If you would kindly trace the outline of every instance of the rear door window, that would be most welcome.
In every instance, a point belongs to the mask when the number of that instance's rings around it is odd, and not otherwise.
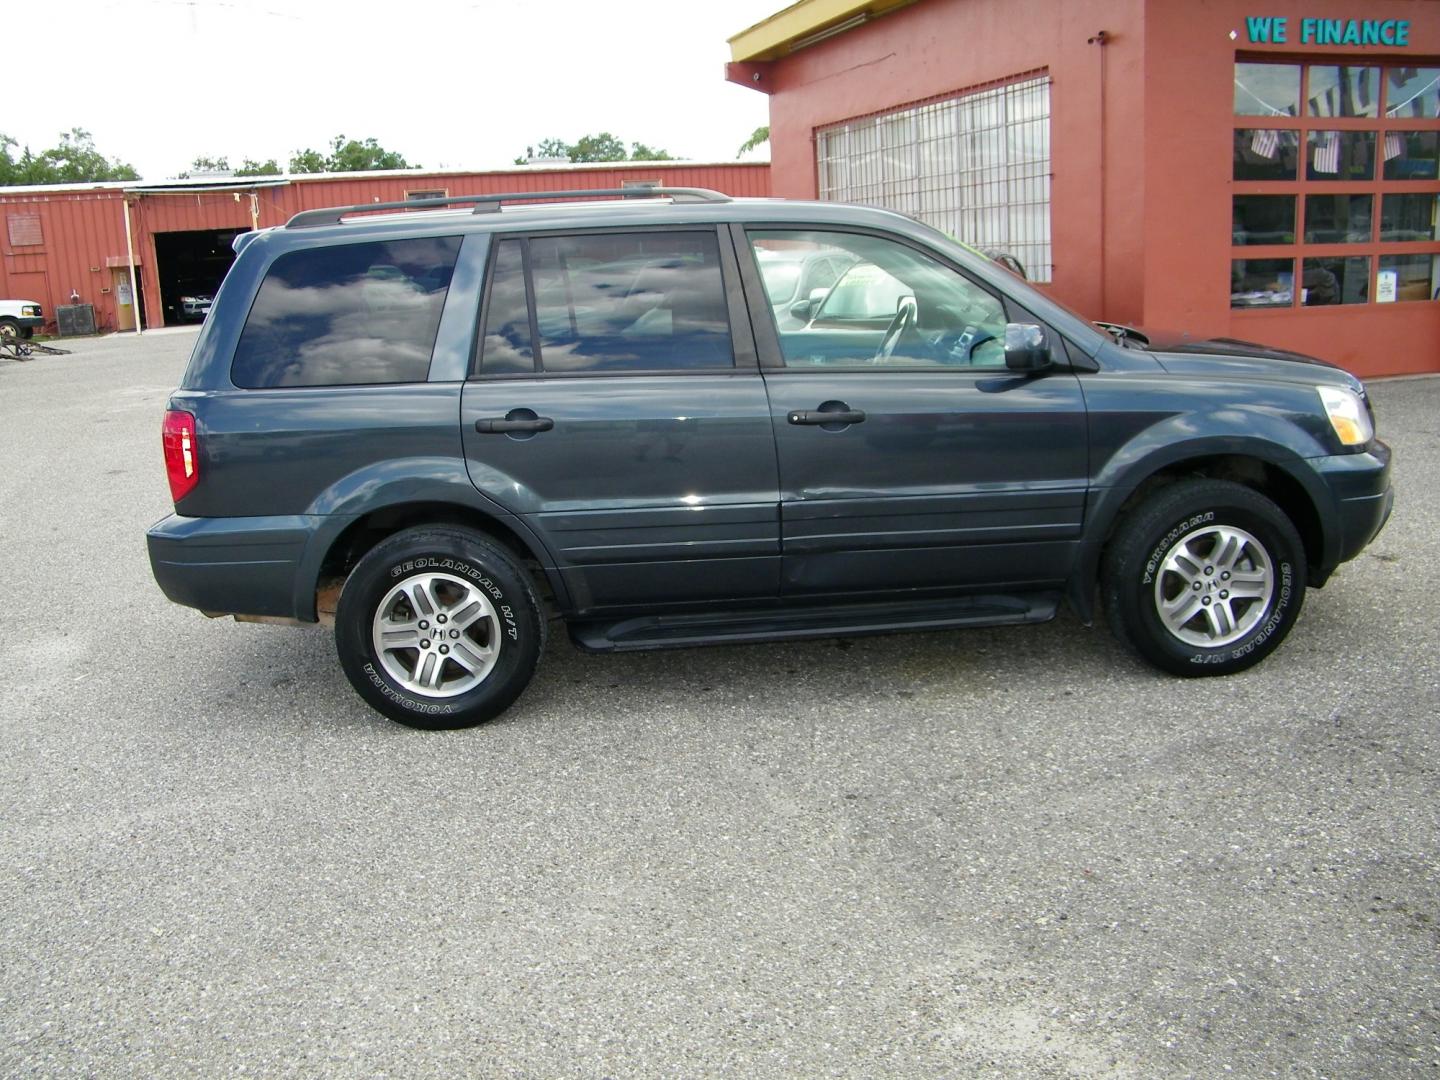
[[[534,367],[547,374],[731,369],[735,363],[717,239],[714,231],[674,232],[669,231],[548,236],[501,242],[494,264],[481,363],[482,374],[504,374]],[[538,340],[530,343],[521,283],[522,262],[530,276]]]
[[[409,383],[426,380],[441,315],[462,238],[437,237],[330,246],[289,252],[276,258],[261,285],[236,349],[230,378],[238,387],[257,388]]]

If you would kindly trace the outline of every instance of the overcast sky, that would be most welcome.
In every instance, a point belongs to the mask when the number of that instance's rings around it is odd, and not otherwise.
[[[282,168],[297,148],[324,149],[334,135],[371,138],[425,167],[493,168],[507,165],[538,140],[606,131],[696,161],[732,161],[740,144],[768,118],[766,95],[724,81],[727,38],[786,6],[787,0],[729,0],[718,5],[654,0],[418,0],[49,0],[12,0],[7,9],[12,62],[0,130],[37,151],[56,145],[60,132],[76,126],[90,130],[101,153],[130,162],[147,181],[173,176],[199,155],[278,160]]]

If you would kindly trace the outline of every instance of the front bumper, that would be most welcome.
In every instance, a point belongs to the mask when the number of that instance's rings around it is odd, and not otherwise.
[[[1360,453],[1312,459],[1311,463],[1333,495],[1338,528],[1334,530],[1333,557],[1327,560],[1330,569],[1357,556],[1383,529],[1393,508],[1394,492],[1390,480],[1391,450],[1385,443],[1375,440],[1368,450]]]
[[[296,618],[296,578],[310,539],[324,519],[306,515],[230,518],[192,518],[171,514],[154,525],[146,535],[153,576],[169,600],[213,614],[238,614]],[[307,621],[315,619],[310,611]]]

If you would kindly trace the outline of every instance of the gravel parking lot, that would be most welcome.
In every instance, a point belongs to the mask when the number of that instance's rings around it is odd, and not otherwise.
[[[1440,377],[1375,383],[1381,433],[1396,449],[1397,512],[1378,542],[1316,593],[1283,650],[1258,669],[1227,680],[1180,681],[1157,674],[1069,615],[1043,627],[592,657],[554,635],[534,685],[502,720],[472,731],[424,735],[369,712],[342,678],[328,632],[216,622],[167,603],[151,580],[142,534],[170,506],[159,448],[160,413],[195,338],[186,332],[74,342],[72,356],[0,363],[0,577],[7,602],[0,606],[0,1074],[8,1076],[854,1076],[1433,1076],[1440,1067],[1440,829],[1437,824],[1440,699]]]

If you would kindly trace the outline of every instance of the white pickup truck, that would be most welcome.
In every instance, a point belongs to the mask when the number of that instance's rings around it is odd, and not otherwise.
[[[42,308],[38,302],[31,300],[16,300],[0,299],[0,337],[13,337],[30,338],[36,329],[42,326],[44,322]]]

